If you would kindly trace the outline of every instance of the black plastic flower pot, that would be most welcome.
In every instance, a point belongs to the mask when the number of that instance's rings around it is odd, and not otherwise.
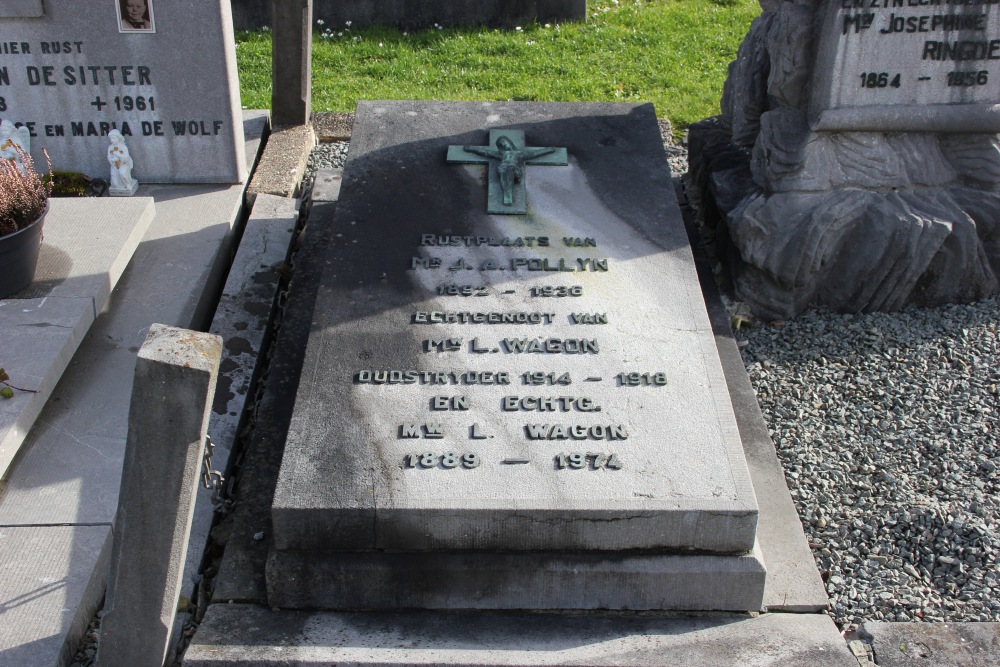
[[[14,294],[28,286],[33,280],[41,248],[43,222],[48,209],[47,208],[38,219],[28,226],[14,233],[0,236],[0,299]]]

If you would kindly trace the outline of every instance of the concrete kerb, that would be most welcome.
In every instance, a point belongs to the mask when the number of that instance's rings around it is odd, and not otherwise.
[[[247,402],[255,393],[262,364],[269,342],[274,311],[283,278],[282,273],[298,218],[297,200],[263,194],[258,196],[246,225],[210,330],[224,340],[223,358],[208,432],[215,446],[212,467],[228,476],[230,457],[246,415]],[[193,599],[202,559],[215,514],[214,498],[208,493],[199,493],[195,512],[182,592],[189,599]]]
[[[257,194],[269,194],[284,197],[297,197],[300,193],[300,187],[305,171],[309,155],[316,142],[315,134],[311,125],[293,125],[273,128],[264,151],[246,193],[246,203],[252,207]]]
[[[111,569],[97,661],[98,665],[162,666],[169,649],[200,474],[211,401],[214,393],[223,343],[220,337],[153,323],[137,357],[128,422],[128,435],[114,533]]]

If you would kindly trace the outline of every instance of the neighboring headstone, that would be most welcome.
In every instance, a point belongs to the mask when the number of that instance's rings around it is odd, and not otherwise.
[[[205,437],[223,344],[218,336],[153,323],[137,357],[129,416],[129,426],[117,515],[115,519],[112,564],[96,664],[110,667],[121,665],[160,667],[167,657],[178,600],[196,492],[202,470]]]
[[[0,18],[25,18],[42,16],[43,12],[43,7],[42,0],[6,0],[0,8]]]
[[[499,27],[510,27],[535,22],[584,20],[586,16],[586,0],[422,0],[418,2],[388,2],[373,0],[315,0],[314,19],[323,19],[328,26],[351,27],[355,28],[375,24],[383,24],[406,28],[429,28],[435,25],[454,26],[486,24]],[[255,30],[270,25],[272,0],[231,0],[235,27],[240,30]]]
[[[693,125],[689,133],[691,175],[700,192],[707,223],[719,226],[719,241],[733,246],[733,274],[737,295],[763,317],[790,317],[811,304],[849,311],[898,309],[907,304],[930,305],[982,298],[998,291],[1000,215],[1000,86],[1000,11],[997,4],[831,1],[820,3],[768,2],[741,46],[724,89],[721,115]]]
[[[268,567],[268,603],[281,607],[372,608],[511,608],[756,609],[760,606],[765,571],[754,549],[757,507],[716,348],[651,105],[361,102],[336,214],[337,237],[330,246],[272,510],[274,548]],[[458,146],[484,147],[491,132],[514,137],[529,147],[559,148],[566,166],[524,166],[510,177],[523,189],[524,215],[490,215],[486,172],[517,162],[509,155],[470,165],[448,163]]]
[[[129,23],[126,4],[117,0],[47,0],[41,13],[26,12],[0,16],[0,117],[30,129],[35,164],[46,164],[41,150],[46,149],[55,169],[81,171],[95,177],[107,178],[107,135],[116,128],[124,135],[136,164],[135,178],[147,183],[239,183],[246,177],[243,128],[229,0],[144,0],[147,12],[137,24]]]

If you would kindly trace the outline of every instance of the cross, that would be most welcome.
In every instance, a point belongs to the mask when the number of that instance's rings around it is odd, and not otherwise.
[[[565,166],[569,163],[566,148],[526,148],[523,130],[490,130],[489,146],[463,146],[453,145],[448,147],[447,162],[455,164],[488,164],[488,214],[525,215],[527,211],[524,165],[537,165]]]

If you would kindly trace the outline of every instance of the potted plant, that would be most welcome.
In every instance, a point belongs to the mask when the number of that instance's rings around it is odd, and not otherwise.
[[[48,209],[48,201],[52,186],[51,175],[43,176],[37,173],[31,155],[17,147],[17,160],[0,158],[0,299],[22,290],[32,282],[40,250],[43,220]]]

